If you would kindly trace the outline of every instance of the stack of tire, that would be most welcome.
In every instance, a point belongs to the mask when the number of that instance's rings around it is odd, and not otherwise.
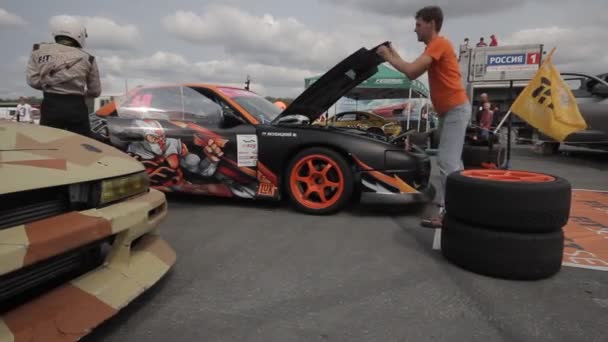
[[[499,168],[505,165],[506,161],[506,148],[499,144],[493,145],[491,150],[488,145],[471,145],[465,144],[463,147],[462,158],[464,169],[473,169],[480,168],[485,163],[493,163]]]
[[[466,133],[462,154],[462,160],[465,169],[470,169],[481,168],[487,163],[493,164],[499,168],[505,166],[506,162],[506,149],[503,143],[501,144],[499,136],[491,133],[489,140],[479,140],[480,134],[479,129],[472,127],[468,127]]]
[[[547,278],[560,271],[563,257],[564,241],[563,228],[569,219],[571,200],[571,185],[564,179],[556,176],[522,171],[488,170],[466,170],[450,174],[447,179],[445,201],[446,211],[441,232],[441,250],[445,258],[463,268],[476,273],[500,278],[518,280],[533,280]]]

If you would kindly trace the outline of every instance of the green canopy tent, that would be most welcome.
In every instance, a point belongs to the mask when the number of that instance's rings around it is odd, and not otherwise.
[[[411,80],[404,74],[388,66],[384,63],[379,65],[376,73],[353,89],[335,104],[332,111],[328,111],[328,116],[332,112],[336,115],[341,102],[347,107],[353,106],[354,110],[358,110],[360,104],[364,109],[371,100],[388,99],[406,99],[406,101],[413,99],[429,99],[429,90],[423,83],[417,80]],[[407,113],[403,119],[405,121],[404,126],[409,130],[410,124],[411,106],[409,106]],[[321,77],[320,75],[305,79],[305,88],[307,88]],[[425,106],[429,106],[428,102]],[[341,108],[340,112],[344,111]]]
[[[403,74],[383,64],[378,66],[378,72],[345,95],[345,97],[356,100],[388,99],[399,98],[428,98],[429,94],[428,88],[421,82],[417,80],[411,80]],[[305,88],[307,88],[313,83],[321,77],[321,75],[305,79]]]

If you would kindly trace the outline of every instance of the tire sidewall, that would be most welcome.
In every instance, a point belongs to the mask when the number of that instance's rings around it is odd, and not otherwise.
[[[546,173],[542,173],[555,179],[549,182],[506,182],[474,178],[462,175],[460,171],[448,176],[446,187],[446,210],[453,217],[468,222],[503,231],[520,232],[550,232],[562,227],[567,223],[570,214],[571,198],[571,187],[569,182],[561,177]]]
[[[519,280],[535,280],[550,277],[559,271],[563,262],[564,239],[564,231],[559,229],[549,233],[514,233],[488,230],[481,226],[466,223],[452,217],[448,214],[444,219],[444,227],[442,228],[441,245],[442,254],[451,262],[461,267],[476,273],[499,278]]]

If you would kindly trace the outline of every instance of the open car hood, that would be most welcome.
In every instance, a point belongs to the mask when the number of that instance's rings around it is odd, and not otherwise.
[[[362,48],[352,54],[331,69],[299,95],[289,106],[274,119],[272,123],[275,123],[287,116],[296,115],[306,116],[312,122],[316,120],[342,97],[354,88],[375,74],[378,70],[378,65],[382,64],[384,61],[376,52],[379,46],[384,45],[388,45],[388,41],[371,49]]]

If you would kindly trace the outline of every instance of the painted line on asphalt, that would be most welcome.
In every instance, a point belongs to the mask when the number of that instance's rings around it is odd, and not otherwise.
[[[562,263],[563,266],[574,267],[586,269],[604,271],[608,271],[608,267],[600,266],[583,265],[574,263],[563,262],[565,263]]]
[[[433,250],[440,250],[441,248],[441,229],[437,228],[435,230],[433,242],[433,247],[432,245]]]

